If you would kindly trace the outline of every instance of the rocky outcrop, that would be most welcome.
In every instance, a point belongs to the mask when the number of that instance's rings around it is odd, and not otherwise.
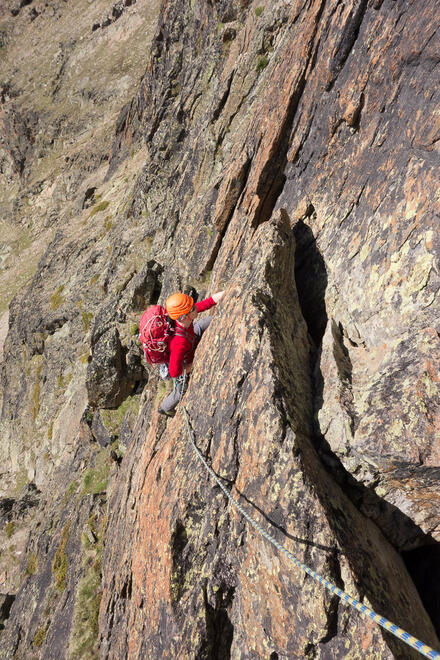
[[[0,125],[1,129],[0,156],[0,170],[3,176],[10,182],[13,180],[14,176],[22,175],[25,168],[26,162],[32,155],[32,145],[35,140],[35,136],[37,123],[37,118],[30,113],[26,117],[16,111],[12,103],[8,103],[14,96],[6,85],[0,89]]]
[[[43,492],[23,565],[23,579],[9,613],[1,643],[4,657],[177,657],[414,657],[409,649],[345,607],[293,567],[239,518],[201,467],[187,439],[181,413],[172,421],[157,418],[157,405],[164,392],[154,373],[145,376],[135,338],[140,311],[180,288],[200,296],[225,287],[228,291],[197,351],[194,371],[185,401],[198,445],[249,512],[308,565],[425,641],[438,647],[438,604],[432,586],[438,571],[438,367],[439,363],[437,241],[434,224],[437,211],[437,9],[434,3],[335,1],[253,3],[236,0],[207,3],[164,2],[139,93],[115,113],[116,132],[108,168],[71,185],[72,218],[50,242],[29,289],[12,303],[2,373],[2,460],[11,465],[14,483],[5,475],[4,497],[15,501],[23,475]],[[66,42],[59,54],[52,96],[60,99],[74,46]],[[140,0],[103,29],[88,30],[95,35],[116,31]]]
[[[182,413],[164,429],[155,415],[148,433],[140,423],[135,434],[136,449],[128,460],[121,486],[109,505],[114,514],[108,523],[116,536],[131,540],[124,552],[109,543],[104,554],[104,589],[101,607],[102,657],[240,657],[316,657],[317,653],[329,657],[408,657],[412,654],[392,639],[383,640],[380,632],[298,574],[297,570],[243,522],[202,468],[188,440]],[[311,345],[295,291],[293,233],[280,212],[278,222],[263,224],[245,253],[222,306],[198,350],[193,378],[185,400],[195,438],[219,475],[251,514],[304,561],[358,597],[366,599],[378,610],[435,643],[435,632],[400,556],[373,522],[357,510],[323,466],[313,446],[312,425]],[[135,477],[131,472],[139,459],[142,464]]]
[[[65,657],[92,657],[96,650],[96,620],[99,603],[100,561],[102,546],[102,532],[105,508],[104,494],[109,476],[108,459],[104,454],[95,456],[92,443],[85,443],[85,436],[77,438],[77,452],[67,471],[59,471],[58,476],[64,492],[57,491],[59,499],[55,508],[51,498],[48,506],[41,508],[34,522],[34,533],[28,542],[24,559],[24,578],[4,624],[0,646],[0,657],[39,657],[48,652]],[[52,511],[49,520],[44,516],[45,511]]]

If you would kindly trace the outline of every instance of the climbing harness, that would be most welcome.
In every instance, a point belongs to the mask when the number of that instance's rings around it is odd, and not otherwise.
[[[363,604],[311,569],[304,564],[259,525],[230,494],[214,471],[208,464],[195,442],[190,425],[188,413],[184,405],[183,408],[189,439],[198,457],[204,466],[217,483],[232,504],[258,532],[281,552],[285,554],[292,562],[334,594],[367,617],[371,619],[387,631],[391,633],[427,658],[435,659],[440,658],[440,654],[436,651],[404,630]],[[184,372],[184,383],[186,378],[186,372]],[[180,402],[183,395],[183,387]]]

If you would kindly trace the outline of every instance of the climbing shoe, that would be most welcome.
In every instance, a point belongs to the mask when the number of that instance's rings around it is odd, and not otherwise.
[[[159,407],[158,412],[161,414],[171,418],[175,416],[176,412],[175,410],[166,411]]]

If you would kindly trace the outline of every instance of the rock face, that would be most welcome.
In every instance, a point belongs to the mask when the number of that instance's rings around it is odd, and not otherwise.
[[[35,483],[39,494],[24,528],[22,573],[1,588],[8,595],[0,657],[133,658],[417,658],[409,648],[347,608],[293,566],[241,519],[201,466],[188,440],[181,411],[171,422],[159,417],[156,409],[164,391],[154,373],[145,374],[136,340],[136,323],[143,308],[181,288],[198,297],[225,287],[228,291],[198,349],[185,402],[198,447],[250,514],[303,562],[427,643],[439,649],[440,612],[435,587],[439,563],[439,414],[438,239],[434,222],[438,214],[439,9],[429,1],[368,0],[252,3],[247,0],[191,2],[164,1],[139,93],[119,111],[108,165],[72,191],[72,219],[61,224],[39,264],[30,288],[12,302],[2,368],[2,460],[13,476],[4,475],[2,514],[9,525],[17,516],[25,482]],[[1,152],[7,176],[20,176],[17,153],[32,163],[36,146],[11,130]],[[136,5],[118,2],[90,24],[93,34],[116,28]],[[10,104],[0,117],[5,126],[33,126],[32,109],[13,115]],[[16,21],[27,8],[17,3]]]
[[[255,534],[230,507],[216,484],[205,474],[187,439],[181,413],[164,430],[155,415],[147,435],[141,424],[134,436],[142,457],[140,478],[127,487],[111,501],[113,534],[131,539],[126,551],[109,544],[104,556],[104,591],[101,607],[102,657],[269,657],[271,653],[283,657],[410,657],[408,651],[392,640],[383,641],[380,632],[322,592],[322,588],[301,575],[261,537]],[[407,627],[419,626],[419,634],[434,641],[436,636],[402,560],[373,522],[359,512],[322,466],[309,433],[312,408],[310,361],[311,345],[296,293],[294,270],[294,243],[290,227],[281,213],[279,223],[264,223],[257,231],[236,272],[224,303],[198,349],[195,374],[185,399],[195,436],[218,474],[260,523],[270,526],[280,542],[287,543],[301,559],[359,597],[365,598],[383,614]]]

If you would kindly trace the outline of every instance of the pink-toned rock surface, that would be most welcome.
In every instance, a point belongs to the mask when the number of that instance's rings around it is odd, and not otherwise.
[[[50,473],[53,493],[46,493],[26,556],[29,568],[9,614],[1,648],[5,657],[156,658],[411,658],[419,656],[331,596],[293,566],[243,521],[204,471],[188,441],[181,411],[170,422],[156,413],[164,391],[155,375],[142,369],[135,323],[143,308],[180,289],[200,298],[224,287],[227,291],[196,353],[193,376],[185,400],[198,446],[249,512],[304,562],[424,641],[439,649],[439,443],[438,174],[439,88],[438,7],[429,0],[369,0],[253,3],[247,1],[191,2],[165,1],[138,93],[118,114],[107,175],[89,197],[75,200],[81,211],[48,247],[30,289],[12,303],[2,376],[3,394],[2,420],[8,444],[26,428],[23,461],[36,484],[44,486],[45,454],[35,457],[35,445],[60,452]],[[74,418],[76,433],[63,435],[62,419]],[[52,374],[67,392],[58,393]],[[5,502],[5,523],[12,516]]]
[[[103,657],[270,657],[307,657],[312,651],[328,657],[411,657],[411,653],[389,639],[386,645],[378,629],[325,593],[244,522],[203,468],[189,442],[181,411],[166,427],[154,412],[148,432],[140,422],[133,437],[137,453],[128,459],[121,488],[109,504],[113,514],[108,525],[117,537],[130,538],[127,546],[109,545],[104,554],[104,589],[100,615]],[[323,466],[315,450],[309,424],[313,397],[309,366],[311,348],[294,285],[294,243],[285,214],[280,213],[277,222],[261,225],[247,250],[213,321],[197,352],[194,375],[185,399],[196,440],[215,470],[254,517],[305,562],[359,598],[364,598],[382,613],[414,632],[436,644],[433,630],[401,558],[372,521],[359,512]]]

